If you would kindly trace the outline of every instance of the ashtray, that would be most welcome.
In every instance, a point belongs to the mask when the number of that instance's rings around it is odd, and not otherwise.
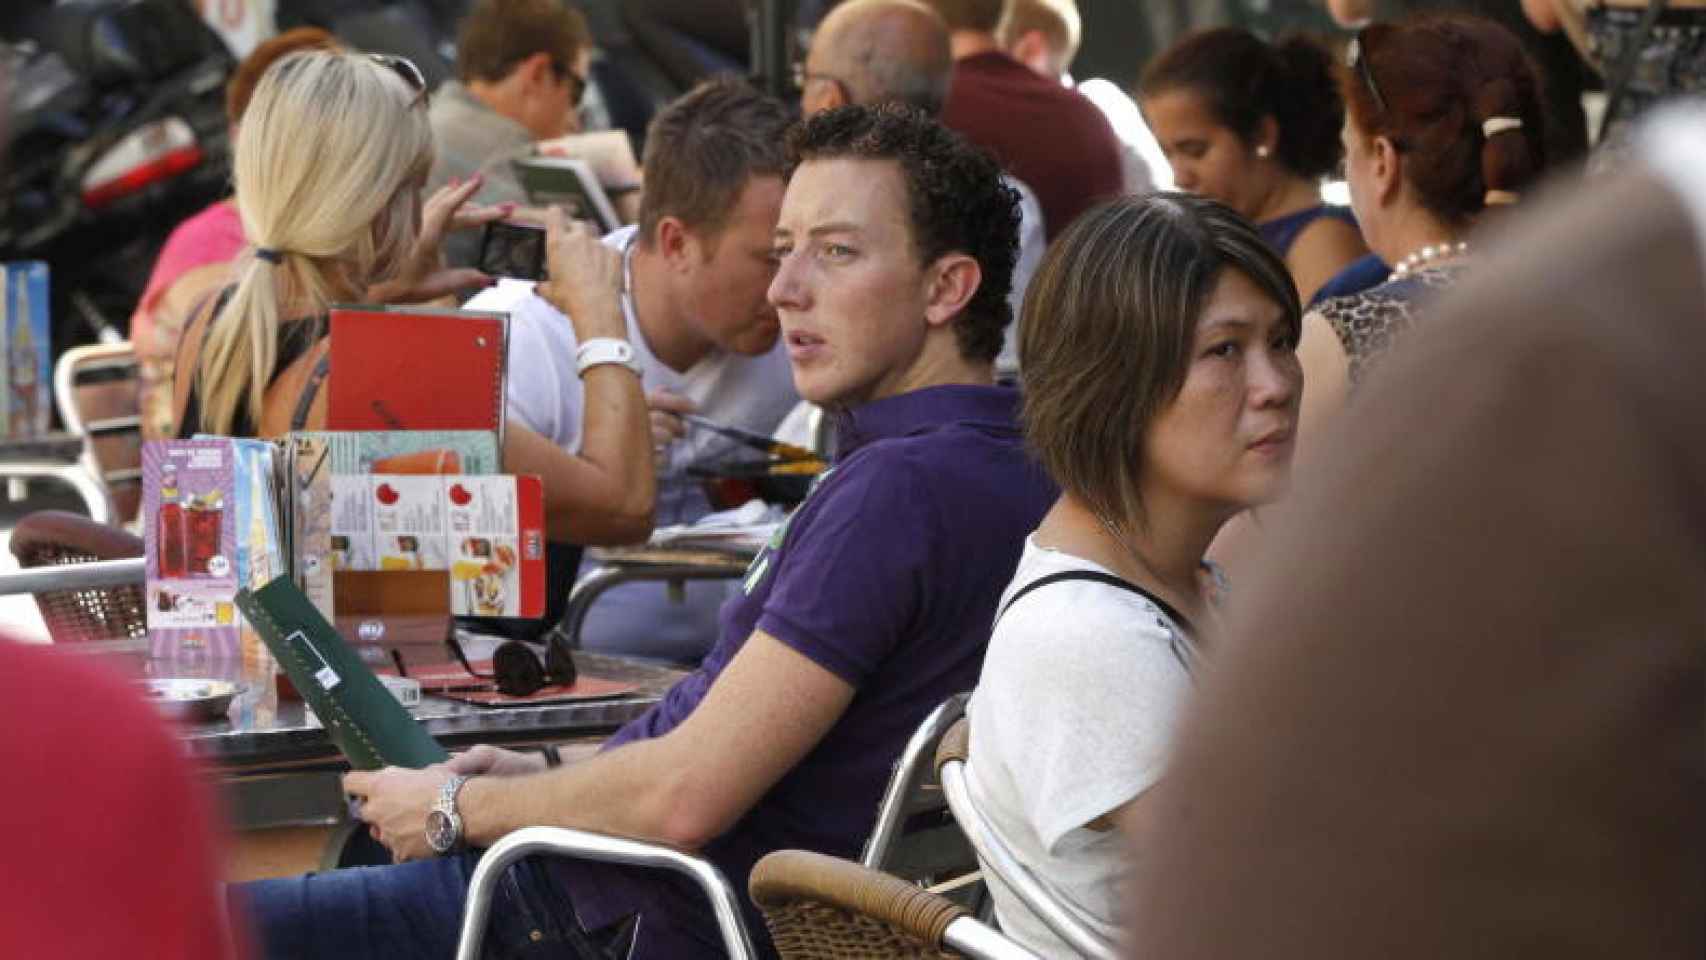
[[[165,714],[178,719],[196,721],[218,720],[225,716],[234,698],[243,691],[243,686],[229,681],[201,679],[151,679],[140,681],[145,695]]]

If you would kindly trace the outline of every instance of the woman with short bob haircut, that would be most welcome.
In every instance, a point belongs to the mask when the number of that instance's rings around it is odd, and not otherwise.
[[[1148,830],[1143,794],[1158,780],[1190,677],[1217,583],[1202,556],[1221,525],[1235,513],[1278,496],[1286,481],[1303,383],[1295,351],[1300,329],[1300,301],[1286,266],[1247,221],[1222,204],[1185,194],[1166,193],[1116,200],[1081,217],[1053,244],[1026,294],[1019,331],[1026,440],[1063,493],[1030,538],[1000,608],[971,712],[969,779],[974,798],[1001,838],[1061,901],[1110,941],[1117,939],[1115,885],[1131,834]],[[1046,956],[1071,952],[986,870],[1003,930]]]
[[[440,247],[446,231],[485,223],[511,213],[510,207],[463,208],[480,184],[478,177],[437,190],[423,205],[422,192],[434,157],[424,81],[417,67],[401,58],[317,50],[290,55],[269,68],[258,83],[237,135],[234,160],[235,200],[250,247],[235,262],[236,283],[190,323],[180,343],[173,394],[177,433],[261,437],[325,428],[329,309],[332,304],[422,302],[490,281],[480,271],[445,269]],[[505,471],[544,475],[548,533],[580,543],[631,542],[649,533],[654,486],[644,399],[636,374],[619,364],[601,364],[585,370],[588,416],[580,455],[571,455],[517,424],[505,430]],[[566,227],[558,216],[547,232],[552,278],[539,292],[571,317],[581,337],[627,338],[617,296],[621,262],[584,226]]]

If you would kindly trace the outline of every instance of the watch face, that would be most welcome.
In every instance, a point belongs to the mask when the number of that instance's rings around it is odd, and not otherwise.
[[[448,852],[455,844],[457,840],[458,827],[452,815],[442,810],[435,809],[428,812],[426,824],[426,837],[431,847],[439,853]]]

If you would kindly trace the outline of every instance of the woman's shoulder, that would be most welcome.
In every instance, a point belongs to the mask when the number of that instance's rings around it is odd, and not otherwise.
[[[1363,291],[1321,301],[1311,308],[1330,324],[1342,343],[1351,362],[1351,380],[1357,382],[1366,363],[1388,348],[1393,338],[1409,326],[1419,306],[1430,296],[1454,284],[1463,270],[1457,264],[1425,268],[1393,277],[1382,283]]]
[[[1127,585],[1103,566],[1069,553],[1039,545],[1028,537],[1019,567],[1002,600],[993,636],[1007,643],[1025,645],[1040,643],[1058,650],[1080,641],[1101,644],[1112,638],[1169,640],[1182,629],[1157,602]]]

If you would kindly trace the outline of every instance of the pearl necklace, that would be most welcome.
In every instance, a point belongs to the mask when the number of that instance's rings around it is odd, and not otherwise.
[[[1402,258],[1392,270],[1392,279],[1402,279],[1423,268],[1439,261],[1451,259],[1465,255],[1469,249],[1466,241],[1460,241],[1454,244],[1448,243],[1436,245],[1426,245]]]

